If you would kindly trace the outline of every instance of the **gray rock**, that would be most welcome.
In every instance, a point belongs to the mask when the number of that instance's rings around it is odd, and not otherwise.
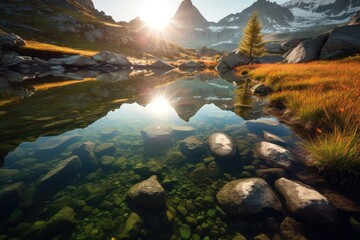
[[[128,217],[124,227],[121,230],[119,236],[120,239],[136,239],[140,232],[143,227],[144,223],[144,222],[138,214],[134,212],[131,212]]]
[[[287,52],[295,48],[296,47],[302,42],[308,39],[306,38],[293,38],[295,39],[291,39],[282,43],[281,43],[280,47],[281,51],[286,52]]]
[[[250,216],[254,214],[261,213],[266,209],[270,209],[280,211],[282,207],[281,203],[270,187],[263,179],[257,178],[249,178],[245,179],[235,180],[228,183],[220,190],[216,196],[218,202],[222,209],[226,212],[231,215],[242,216]]]
[[[76,173],[80,170],[81,166],[81,162],[79,157],[77,156],[73,156],[69,158],[60,162],[57,166],[48,172],[40,181],[41,186],[39,187],[46,189],[47,187],[51,187],[66,180],[68,180],[74,177]]]
[[[173,131],[170,127],[154,126],[153,127],[149,127],[141,131],[142,137],[144,141],[145,144],[155,145],[168,145],[170,141],[171,143],[171,139],[173,132]]]
[[[112,52],[107,51],[103,51],[91,57],[98,62],[102,63],[106,63],[118,66],[127,66],[127,67],[132,65],[127,58],[127,57],[121,54],[117,54]]]
[[[189,137],[180,142],[180,147],[182,152],[187,156],[198,156],[203,154],[205,149],[204,143],[197,138],[193,136],[191,137]]]
[[[320,58],[323,59],[327,59],[343,57],[354,55],[360,53],[360,24],[354,25],[346,26],[335,28],[331,31],[328,39],[323,47],[321,51]]]
[[[336,209],[333,207],[326,197],[321,194],[311,187],[301,183],[289,180],[285,178],[281,178],[275,182],[275,186],[278,192],[280,193],[284,200],[287,208],[292,214],[307,223],[322,226],[335,226],[338,222]]]
[[[40,151],[50,152],[51,151],[57,151],[68,145],[78,139],[79,139],[79,135],[67,135],[63,136],[51,137],[46,137],[39,139],[36,145],[37,149]]]
[[[286,58],[287,63],[297,63],[306,62],[318,59],[320,56],[321,51],[325,43],[329,36],[329,34],[324,34],[315,38],[308,39],[302,42],[295,48],[290,52]]]
[[[179,65],[179,69],[181,70],[185,70],[185,71],[189,69],[204,69],[205,67],[206,66],[202,63],[198,63],[193,61],[190,61],[183,63]]]
[[[279,145],[285,145],[286,143],[286,141],[280,137],[276,135],[266,131],[262,131],[264,132],[264,139],[265,141]]]
[[[222,133],[213,133],[209,138],[208,142],[210,147],[211,152],[217,157],[221,158],[225,158],[225,159],[234,157],[236,153],[236,146],[232,137],[226,134]]]
[[[13,33],[9,33],[11,34],[1,34],[0,37],[0,48],[5,49],[12,49],[18,47],[25,46],[26,44],[24,40],[20,37],[17,35]]]
[[[128,195],[133,202],[135,204],[142,207],[153,209],[163,209],[167,206],[166,205],[165,191],[158,181],[156,175],[152,176],[148,179],[136,184],[129,189],[128,194]]]
[[[98,164],[94,151],[95,147],[95,144],[91,142],[85,142],[80,145],[73,150],[72,155],[77,155],[80,159],[82,164],[82,168],[87,171],[90,171],[95,169]]]
[[[151,68],[162,69],[170,69],[168,70],[175,68],[172,65],[165,63],[159,60],[149,66],[153,67]]]
[[[282,239],[287,240],[307,240],[306,236],[305,238],[305,233],[303,228],[303,224],[297,221],[290,217],[286,217],[283,221],[280,226],[280,231]]]
[[[97,61],[93,60],[92,58],[78,55],[74,55],[76,56],[72,56],[65,59],[64,62],[65,65],[69,65],[77,67],[85,67],[94,66],[98,64]]]
[[[270,165],[276,167],[290,168],[291,167],[294,160],[294,158],[292,154],[286,149],[282,147],[272,143],[266,142],[263,141],[256,145],[256,149],[255,150],[258,157],[263,160]]]
[[[250,89],[251,92],[257,94],[264,95],[268,94],[272,91],[270,87],[269,87],[264,84],[260,83],[258,84],[257,84]]]
[[[219,60],[219,64],[217,65],[217,69],[220,73],[224,73],[235,68],[236,66],[245,65],[249,64],[251,60],[249,57],[243,54],[236,50],[234,50],[227,55],[223,57]]]
[[[35,74],[31,74],[27,75],[16,72],[10,71],[6,71],[6,76],[7,80],[11,83],[21,83],[26,80],[30,79],[34,79],[36,76]]]
[[[101,156],[107,155],[111,156],[112,155],[116,152],[116,148],[114,144],[112,143],[102,143],[104,144],[97,145],[94,151],[96,156],[99,157],[103,157]]]
[[[286,59],[283,56],[279,55],[266,55],[264,56],[259,57],[255,60],[259,63],[263,64],[276,63],[280,63],[284,61]]]
[[[129,75],[131,71],[132,70],[121,70],[119,71],[114,71],[97,75],[96,78],[96,80],[100,81],[109,82],[114,82],[125,81],[129,80]]]
[[[172,126],[171,129],[172,127],[174,137],[178,138],[182,138],[193,134],[195,130],[193,127],[189,126]]]

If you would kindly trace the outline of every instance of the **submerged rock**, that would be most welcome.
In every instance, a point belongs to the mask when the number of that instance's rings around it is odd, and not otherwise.
[[[79,138],[79,135],[65,135],[67,136],[48,137],[41,138],[36,145],[38,150],[43,151],[50,152],[54,151],[58,151],[64,147],[70,144]]]
[[[330,203],[327,198],[309,186],[301,183],[289,180],[285,178],[281,178],[275,182],[275,186],[279,193],[280,193],[284,200],[288,210],[297,217],[303,220],[304,222],[322,226],[334,226],[338,223],[337,218],[337,214],[336,210]]]
[[[85,142],[80,145],[73,150],[72,155],[77,155],[80,159],[82,164],[82,168],[87,171],[94,170],[98,164],[94,151],[95,147],[95,144],[91,142]]]
[[[119,236],[120,239],[136,239],[140,232],[143,227],[144,223],[144,222],[138,214],[134,212],[131,212],[128,217],[124,227],[121,228]]]
[[[79,157],[77,156],[73,156],[69,158],[60,162],[56,167],[48,172],[40,181],[40,186],[44,191],[45,189],[50,187],[51,188],[56,187],[52,185],[55,185],[60,184],[66,181],[67,181],[71,180],[80,169],[81,167],[81,162]]]
[[[205,149],[204,147],[204,143],[201,141],[196,137],[192,136],[193,137],[189,137],[180,142],[180,148],[184,155],[189,156],[198,156],[203,154]]]
[[[258,157],[266,162],[270,165],[276,167],[280,167],[289,168],[291,167],[294,160],[294,158],[292,154],[286,149],[280,146],[271,143],[265,142],[260,142],[256,147],[256,153]]]
[[[109,156],[113,155],[116,151],[116,148],[114,144],[112,143],[105,143],[103,144],[97,145],[94,152],[97,157],[101,157],[105,155],[109,155]]]
[[[156,175],[152,176],[148,179],[136,184],[129,189],[128,194],[130,198],[136,205],[152,209],[161,209],[165,208],[166,204],[165,191],[158,181]]]
[[[145,148],[151,152],[156,152],[164,150],[172,144],[172,136],[173,132],[171,128],[167,127],[157,126],[153,126],[142,130],[141,132],[144,143]]]
[[[234,156],[236,152],[236,146],[233,139],[229,135],[222,133],[215,133],[210,136],[208,140],[211,152],[217,157],[226,159],[234,157]]]
[[[307,240],[303,228],[303,224],[298,222],[292,218],[290,217],[286,217],[283,221],[280,226],[280,231],[282,239],[287,240]]]
[[[290,130],[283,125],[277,121],[269,119],[258,119],[256,120],[249,120],[245,122],[245,124],[249,132],[257,134],[259,136],[263,136],[263,132],[266,131],[279,136],[284,136],[289,134]]]
[[[25,186],[23,182],[19,182],[10,185],[0,190],[0,210],[1,214],[0,219],[6,218],[7,216],[13,212],[18,205],[20,201],[20,197],[23,191]]]
[[[264,131],[264,140],[268,142],[280,145],[285,145],[286,143],[286,141],[280,137],[276,135],[266,131]]]
[[[193,127],[189,126],[172,126],[172,129],[175,137],[177,138],[181,138],[186,137],[194,133],[195,129]]]
[[[179,234],[182,240],[186,240],[191,238],[192,234],[190,226],[185,224],[181,224],[179,227]]]
[[[281,209],[281,203],[270,187],[263,179],[257,178],[250,178],[246,179],[241,179],[232,181],[226,184],[218,193],[216,197],[222,209],[226,212],[231,215],[242,216],[247,216],[263,212],[264,210],[269,209],[280,211]]]
[[[42,225],[42,229],[38,231],[37,238],[40,239],[50,239],[58,235],[64,235],[62,234],[68,235],[68,238],[71,234],[73,230],[74,232],[76,222],[75,217],[75,213],[73,209],[67,206],[63,208],[57,213],[52,217],[50,219],[47,223],[43,224]]]

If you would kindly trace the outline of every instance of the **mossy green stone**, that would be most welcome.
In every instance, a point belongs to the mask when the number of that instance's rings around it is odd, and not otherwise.
[[[196,227],[198,224],[198,222],[196,218],[189,216],[188,215],[185,219],[186,223],[191,226],[194,227]]]
[[[251,178],[253,175],[247,171],[243,171],[242,173],[241,171],[240,177],[243,178]]]
[[[209,230],[210,226],[208,223],[202,223],[201,226],[201,228],[205,231]]]
[[[243,167],[243,170],[248,171],[255,171],[256,170],[255,166],[251,165],[247,165]]]
[[[232,240],[247,240],[246,237],[245,237],[242,235],[238,233]]]
[[[179,214],[180,214],[184,217],[186,217],[188,214],[188,210],[183,206],[179,205],[176,209]]]
[[[215,209],[211,209],[207,211],[207,215],[212,218],[216,218],[216,210]]]
[[[138,214],[134,212],[131,212],[129,215],[124,227],[121,230],[119,235],[120,239],[135,239],[140,232],[143,226],[144,222]]]
[[[190,226],[189,226],[185,224],[181,224],[179,227],[179,233],[182,240],[185,240],[190,239],[192,234]]]

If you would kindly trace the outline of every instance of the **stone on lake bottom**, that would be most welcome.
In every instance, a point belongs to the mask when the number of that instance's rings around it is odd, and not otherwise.
[[[211,152],[217,157],[226,159],[234,157],[236,153],[236,146],[233,139],[229,135],[222,133],[213,133],[209,138],[209,140],[208,140]]]
[[[291,168],[292,164],[293,164],[294,158],[292,154],[286,149],[282,147],[272,143],[267,142],[262,142],[258,143],[255,150],[258,157],[263,160],[268,164],[275,167]]]
[[[285,178],[281,178],[275,182],[275,186],[278,192],[280,193],[284,200],[287,208],[292,214],[302,220],[306,223],[322,226],[335,226],[338,222],[337,214],[336,210],[328,200],[327,198],[314,189],[302,183],[296,182]]]
[[[156,175],[152,176],[148,179],[134,185],[129,189],[128,194],[128,195],[133,202],[135,204],[142,207],[153,209],[164,209],[166,205],[165,191],[158,181]]]
[[[227,213],[231,215],[240,216],[249,216],[255,214],[260,213],[267,209],[271,209],[276,211],[280,211],[282,207],[281,203],[270,187],[263,179],[257,178],[249,178],[245,179],[241,179],[232,181],[226,184],[218,193],[216,197],[222,209]]]

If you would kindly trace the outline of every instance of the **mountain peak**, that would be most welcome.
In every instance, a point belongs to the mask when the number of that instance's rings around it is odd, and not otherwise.
[[[183,0],[173,18],[173,22],[189,27],[202,27],[207,26],[210,24],[208,22],[200,12],[193,4],[191,0]]]

